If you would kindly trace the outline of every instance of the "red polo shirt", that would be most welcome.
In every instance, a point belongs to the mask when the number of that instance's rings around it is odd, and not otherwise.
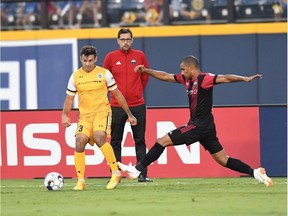
[[[131,49],[127,52],[125,52],[120,49],[111,52],[107,54],[104,60],[103,67],[109,70],[113,75],[119,89],[125,98],[127,102],[128,106],[137,106],[145,104],[144,98],[143,96],[143,92],[148,82],[149,76],[144,73],[134,72],[134,68],[138,65],[143,65],[147,68],[149,68],[148,62],[146,57],[144,53],[139,50]],[[110,100],[111,106],[115,106],[119,107],[118,101],[114,98],[113,94],[110,94]]]

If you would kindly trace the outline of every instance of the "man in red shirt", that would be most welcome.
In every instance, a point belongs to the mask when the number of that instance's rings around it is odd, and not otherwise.
[[[138,122],[137,126],[132,126],[133,137],[135,142],[136,158],[138,162],[142,161],[146,154],[145,132],[146,126],[146,107],[143,95],[143,92],[148,82],[149,76],[144,73],[135,73],[134,70],[135,66],[141,64],[148,68],[150,68],[146,57],[143,51],[132,49],[133,39],[133,35],[130,29],[125,28],[119,30],[118,35],[117,42],[119,46],[119,49],[108,53],[104,60],[103,67],[109,70],[113,75],[119,89],[125,98],[130,109],[133,115],[137,118]],[[117,161],[121,162],[121,146],[125,124],[127,119],[127,115],[120,106],[114,96],[110,94],[110,100],[112,111],[111,145],[112,145]],[[149,182],[152,180],[147,177],[147,169],[144,169],[138,177],[138,182]]]

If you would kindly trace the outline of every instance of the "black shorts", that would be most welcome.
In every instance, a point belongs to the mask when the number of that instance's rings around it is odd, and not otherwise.
[[[189,145],[199,141],[202,146],[212,154],[216,153],[222,150],[223,148],[221,144],[219,142],[216,133],[216,128],[210,129],[198,127],[192,124],[188,125],[182,126],[168,133],[168,134],[171,139],[173,143],[173,145],[179,145],[184,144]]]

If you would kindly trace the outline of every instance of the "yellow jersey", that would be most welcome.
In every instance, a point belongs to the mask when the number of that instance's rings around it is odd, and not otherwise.
[[[90,72],[85,72],[82,67],[75,71],[70,77],[67,88],[66,92],[68,95],[75,96],[78,92],[79,106],[80,116],[84,117],[84,115],[88,117],[94,115],[98,112],[107,110],[111,110],[110,105],[108,98],[108,92],[117,88],[116,83],[112,74],[109,70],[98,66],[94,66],[96,67]]]

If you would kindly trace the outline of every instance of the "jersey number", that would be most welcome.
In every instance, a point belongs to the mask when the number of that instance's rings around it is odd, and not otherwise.
[[[82,132],[83,130],[83,125],[79,125],[78,130],[78,132]]]

